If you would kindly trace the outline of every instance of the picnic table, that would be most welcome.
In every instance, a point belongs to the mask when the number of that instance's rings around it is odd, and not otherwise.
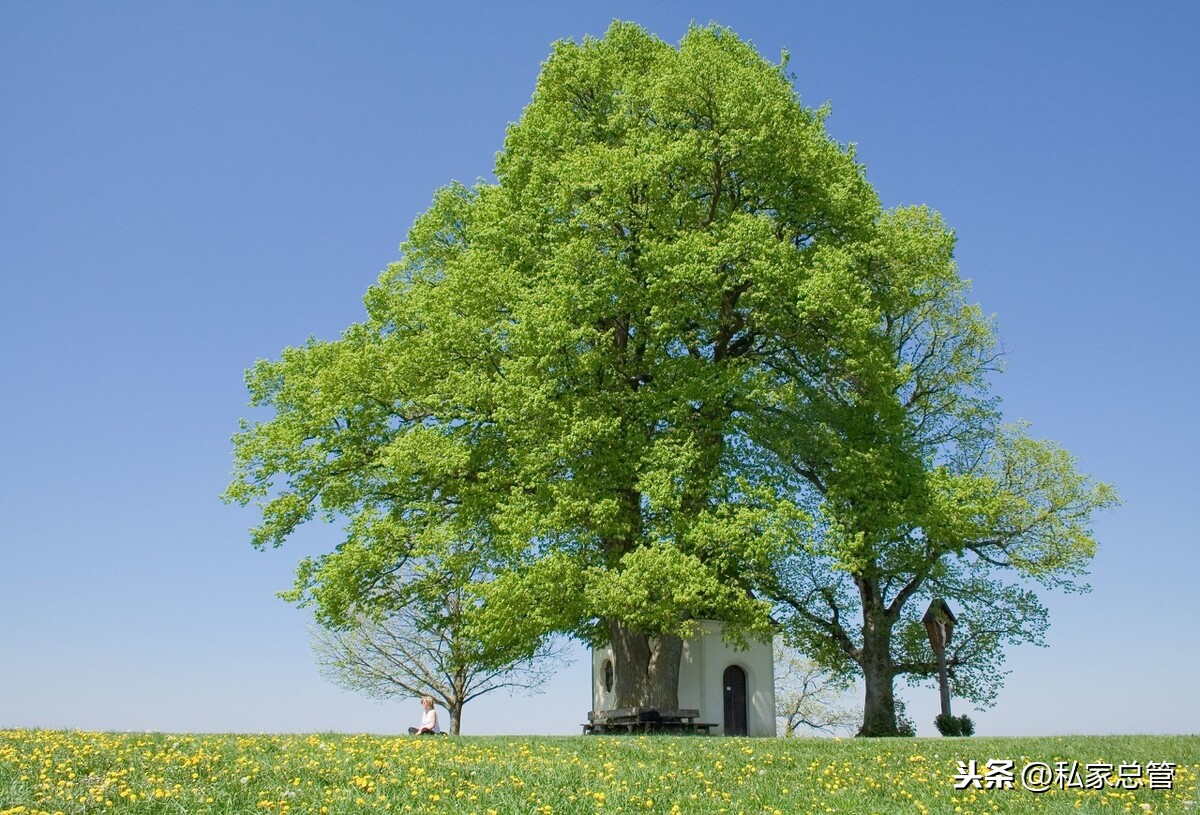
[[[582,725],[584,734],[633,733],[660,733],[708,735],[711,728],[719,726],[715,723],[696,721],[700,712],[696,709],[664,709],[633,707],[599,711],[588,711],[588,722]]]

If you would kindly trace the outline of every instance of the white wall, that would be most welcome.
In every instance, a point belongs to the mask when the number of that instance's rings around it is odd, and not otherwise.
[[[716,723],[713,734],[723,734],[723,674],[728,665],[738,665],[747,673],[747,729],[749,735],[770,737],[776,735],[773,662],[772,649],[769,643],[751,641],[747,650],[741,651],[723,642],[720,635],[720,622],[702,621],[703,636],[684,642],[680,673],[679,703],[681,708],[694,708],[700,711],[699,721]],[[614,709],[614,694],[604,691],[604,660],[612,660],[612,649],[607,646],[592,651],[592,710]]]

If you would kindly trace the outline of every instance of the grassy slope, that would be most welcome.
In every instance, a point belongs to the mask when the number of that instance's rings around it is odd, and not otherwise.
[[[435,738],[321,735],[252,736],[220,735],[113,734],[0,730],[0,813],[258,813],[334,815],[369,812],[467,813],[498,815],[513,813],[953,813],[1181,812],[1199,814],[1200,736],[1149,736],[863,740],[747,739],[656,737],[494,737]],[[1041,794],[1022,789],[1020,769],[1032,762],[1078,762],[1084,777],[1087,763],[1137,764],[1143,777],[1137,788],[1063,789],[1060,782]],[[1016,773],[1013,789],[953,789],[959,761],[983,764],[991,759],[1012,759]],[[1145,771],[1150,762],[1174,762],[1173,789],[1150,789]]]

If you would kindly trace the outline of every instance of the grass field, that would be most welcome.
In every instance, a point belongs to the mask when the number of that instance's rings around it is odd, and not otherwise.
[[[1200,776],[1200,737],[1119,736],[1109,737],[836,740],[675,737],[392,737],[333,735],[190,735],[0,730],[0,815],[43,813],[252,813],[282,815],[388,812],[498,815],[572,813],[917,813],[1190,813],[1200,815],[1196,782]],[[1007,770],[998,761],[1012,761],[1010,787]]]

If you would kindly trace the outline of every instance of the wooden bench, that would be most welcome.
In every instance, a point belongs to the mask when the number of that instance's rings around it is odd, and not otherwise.
[[[699,716],[699,709],[661,709],[634,707],[599,711],[588,711],[588,722],[582,725],[584,734],[627,733],[655,733],[708,735],[711,729],[720,725],[713,723],[695,721]]]

